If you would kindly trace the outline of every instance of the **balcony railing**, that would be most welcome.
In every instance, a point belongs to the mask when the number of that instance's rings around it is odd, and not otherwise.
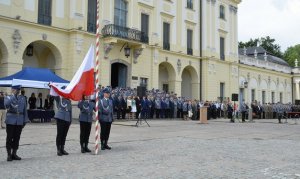
[[[138,30],[132,29],[125,27],[120,26],[113,24],[108,24],[110,25],[105,25],[102,30],[102,33],[103,37],[117,37],[130,40],[138,41],[144,43],[148,43],[149,41],[149,40],[148,36],[144,33]]]
[[[259,59],[255,59],[255,58],[242,55],[239,55],[239,60],[241,64],[250,65],[250,66],[254,66],[267,69],[276,71],[290,74],[292,72],[292,68],[291,67],[278,64],[263,60]]]

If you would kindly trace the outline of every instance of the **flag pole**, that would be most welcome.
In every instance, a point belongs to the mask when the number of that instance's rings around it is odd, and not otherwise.
[[[97,0],[97,11],[96,28],[96,76],[95,80],[96,84],[96,97],[95,116],[94,114],[95,118],[95,155],[99,154],[98,153],[99,147],[99,137],[100,133],[99,131],[100,129],[98,117],[98,111],[99,99],[99,95],[100,89],[98,89],[99,85],[100,85],[99,76],[99,46],[100,46],[99,42],[100,34],[99,17],[99,1],[101,0]]]

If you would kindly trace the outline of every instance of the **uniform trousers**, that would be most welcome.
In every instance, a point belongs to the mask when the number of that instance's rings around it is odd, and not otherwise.
[[[18,150],[20,138],[23,127],[22,125],[13,125],[7,124],[6,129],[7,136],[6,141],[6,148],[9,149]]]
[[[111,124],[113,123],[109,122],[106,122],[100,121],[101,130],[101,134],[100,135],[101,141],[108,141],[110,133],[111,128]]]
[[[246,115],[246,111],[242,111],[242,121],[245,121]]]
[[[159,119],[160,117],[160,109],[155,108],[157,109],[155,109],[156,115],[156,119]]]
[[[57,123],[57,128],[56,145],[59,146],[64,146],[65,144],[66,139],[69,128],[71,123],[60,119],[56,119]]]
[[[81,143],[86,143],[86,145],[89,141],[89,138],[91,130],[92,123],[90,122],[86,122],[80,121],[80,143],[83,144]]]

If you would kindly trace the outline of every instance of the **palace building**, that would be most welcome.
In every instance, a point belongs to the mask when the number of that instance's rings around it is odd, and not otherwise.
[[[100,44],[100,85],[116,87],[144,87],[148,89],[154,88],[176,93],[180,96],[205,100],[223,100],[231,97],[232,93],[239,94],[240,101],[244,99],[249,102],[255,100],[266,102],[291,102],[296,99],[300,99],[299,88],[300,74],[282,60],[273,56],[261,48],[238,49],[238,34],[237,17],[238,5],[242,0],[100,0],[100,31],[101,35]],[[65,79],[71,79],[81,63],[90,45],[95,44],[97,0],[83,0],[0,0],[0,77],[8,76],[28,66],[33,67],[48,68]]]

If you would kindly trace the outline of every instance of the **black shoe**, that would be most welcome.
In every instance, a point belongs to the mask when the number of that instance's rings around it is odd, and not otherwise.
[[[21,160],[21,157],[20,157],[16,154],[17,150],[13,150],[12,156],[12,160]]]
[[[7,161],[12,161],[13,159],[12,158],[11,149],[8,149],[7,147]]]
[[[105,149],[111,150],[111,146],[110,148],[107,144],[107,141],[105,141],[104,146]]]
[[[64,150],[64,146],[62,144],[61,149],[62,156],[63,155],[69,155],[69,153]]]
[[[57,146],[57,154],[58,156],[62,156],[63,155],[61,151],[61,146]]]
[[[13,159],[12,160],[12,155],[8,155],[7,157],[7,161],[12,161]]]
[[[92,151],[88,148],[88,143],[85,143],[85,148],[84,148],[86,153],[87,151],[88,153]]]
[[[101,150],[105,150],[105,146],[104,143],[106,142],[102,141],[101,142]]]
[[[81,146],[81,153],[85,153],[86,152],[85,149],[84,145],[86,144],[82,143],[80,144]]]

